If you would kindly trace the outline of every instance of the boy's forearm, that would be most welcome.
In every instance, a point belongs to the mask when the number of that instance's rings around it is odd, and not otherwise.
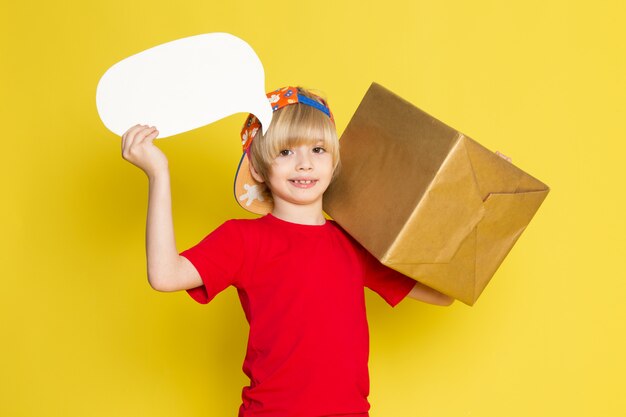
[[[149,192],[146,231],[146,248],[148,275],[149,282],[156,289],[162,289],[164,278],[173,274],[179,259],[175,241],[172,212],[170,180],[169,171],[165,169],[149,178]]]

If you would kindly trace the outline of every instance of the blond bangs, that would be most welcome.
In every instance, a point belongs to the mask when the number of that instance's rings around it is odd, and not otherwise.
[[[336,137],[335,128],[329,117],[319,110],[306,105],[292,105],[279,110],[276,118],[272,123],[272,152],[275,157],[282,150],[304,145],[313,146],[322,141],[324,149],[334,155],[335,149],[337,141]]]

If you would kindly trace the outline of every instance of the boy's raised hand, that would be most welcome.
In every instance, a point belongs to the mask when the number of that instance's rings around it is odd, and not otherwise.
[[[145,125],[135,125],[127,130],[122,137],[122,157],[145,172],[148,177],[155,177],[159,172],[167,171],[168,165],[167,159],[165,155],[153,142],[159,133],[156,127],[152,127]]]

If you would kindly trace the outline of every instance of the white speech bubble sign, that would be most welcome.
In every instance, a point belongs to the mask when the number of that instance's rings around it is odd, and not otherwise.
[[[156,46],[122,60],[109,68],[99,81],[96,94],[97,110],[105,126],[117,135],[121,135],[130,127],[138,123],[157,126],[161,138],[192,130],[239,112],[253,113],[261,122],[265,132],[272,119],[272,109],[265,94],[264,71],[260,60],[252,48],[244,41],[228,33],[208,33],[180,39]]]

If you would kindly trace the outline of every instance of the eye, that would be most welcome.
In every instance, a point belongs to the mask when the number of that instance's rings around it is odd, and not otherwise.
[[[326,152],[325,148],[321,147],[314,147],[312,151],[315,153],[321,154]]]
[[[279,152],[279,156],[288,156],[292,154],[294,152],[288,149],[284,149]]]

